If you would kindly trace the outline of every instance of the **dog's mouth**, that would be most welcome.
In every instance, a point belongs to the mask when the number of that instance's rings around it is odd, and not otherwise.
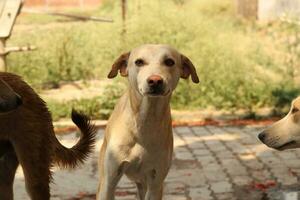
[[[170,94],[171,90],[166,91],[168,92],[161,91],[151,90],[147,92],[146,95],[152,97],[164,97]]]
[[[288,142],[278,147],[275,147],[276,150],[282,151],[288,149],[296,148],[296,146],[297,142],[295,141],[291,141],[289,142]]]

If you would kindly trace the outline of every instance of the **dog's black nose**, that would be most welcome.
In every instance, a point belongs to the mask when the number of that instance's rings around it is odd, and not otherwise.
[[[163,84],[164,82],[162,77],[158,75],[152,75],[147,79],[148,87],[149,85],[148,93],[154,95],[158,95],[163,93],[164,91],[164,84]]]
[[[151,75],[147,80],[148,85],[152,87],[163,85],[163,80],[161,76],[157,75]]]
[[[263,132],[259,134],[258,137],[261,142],[265,142],[264,141],[266,137],[266,136],[265,132]]]

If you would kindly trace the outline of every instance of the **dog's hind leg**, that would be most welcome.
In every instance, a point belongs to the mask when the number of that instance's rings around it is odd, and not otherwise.
[[[25,179],[25,183],[27,191],[32,200],[50,200],[50,192],[49,185],[51,177],[50,166],[50,158],[48,152],[44,149],[39,149],[35,147],[38,145],[31,144],[31,146],[18,143],[20,145],[14,144],[14,145],[18,159],[23,170]],[[39,145],[42,146],[44,145]]]
[[[44,161],[38,160],[21,160],[20,163],[23,169],[24,174],[25,178],[25,182],[27,191],[32,200],[49,200],[50,198],[50,191],[49,186],[51,174],[50,169],[49,170],[50,166],[48,163],[41,163]]]
[[[13,200],[13,184],[16,170],[18,166],[18,160],[12,146],[9,142],[0,142],[0,147],[1,145],[0,152],[0,199],[3,200]]]

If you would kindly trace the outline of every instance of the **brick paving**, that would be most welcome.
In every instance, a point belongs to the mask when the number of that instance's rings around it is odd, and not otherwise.
[[[165,182],[164,195],[164,200],[267,200],[275,200],[282,194],[275,195],[276,197],[272,198],[278,191],[290,190],[298,187],[298,180],[300,176],[300,150],[292,150],[280,152],[269,149],[258,141],[257,135],[263,127],[254,126],[234,127],[236,126],[220,127],[215,126],[195,127],[189,127],[185,126],[174,128],[174,157],[172,167]],[[73,171],[54,169],[54,182],[51,186],[52,199],[63,200],[95,199],[95,193],[98,183],[97,160],[103,135],[103,130],[99,130],[99,137],[95,153],[88,161],[85,165],[78,169]],[[116,193],[116,199],[125,200],[136,199],[136,189],[134,184],[124,177],[119,184]],[[19,167],[16,177],[15,186],[15,199],[18,200],[28,199],[25,191],[23,174]],[[67,146],[72,146],[77,139],[77,134],[74,133],[59,137],[60,141]],[[293,193],[286,193],[283,195],[290,195]]]

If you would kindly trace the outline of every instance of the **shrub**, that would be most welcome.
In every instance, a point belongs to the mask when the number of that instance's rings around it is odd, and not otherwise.
[[[124,90],[124,84],[115,84],[113,85],[108,85],[104,90],[103,95],[89,99],[72,100],[65,102],[49,101],[48,106],[54,120],[57,120],[61,118],[69,118],[71,113],[72,108],[83,112],[94,119],[108,119],[116,103],[122,94]]]
[[[99,79],[104,78],[115,58],[123,52],[145,43],[164,43],[172,45],[191,59],[197,68],[201,81],[200,85],[195,85],[189,81],[181,81],[175,92],[172,102],[173,106],[178,109],[199,109],[209,107],[217,109],[232,109],[241,108],[251,110],[262,107],[285,104],[289,104],[290,99],[299,94],[290,74],[294,66],[288,65],[285,58],[293,53],[280,42],[283,35],[290,36],[290,31],[284,30],[296,29],[278,23],[262,25],[244,21],[235,16],[234,2],[230,0],[216,0],[212,1],[202,0],[165,0],[141,1],[140,6],[136,0],[128,1],[128,15],[126,23],[126,34],[121,35],[122,27],[120,1],[105,0],[103,6],[93,13],[112,16],[115,21],[113,24],[88,22],[69,23],[52,27],[33,22],[42,27],[33,31],[24,30],[15,32],[9,43],[21,44],[25,41],[38,46],[38,51],[22,54],[10,54],[8,61],[10,71],[20,74],[36,88],[40,88],[50,83],[54,85],[61,81],[71,81],[81,79]],[[89,100],[74,101],[73,104],[100,115],[98,109],[109,109],[101,111],[104,117],[110,111],[117,95],[111,96],[100,97],[107,100],[103,102],[97,98]],[[62,116],[65,109],[59,112],[58,116]],[[54,109],[56,103],[51,105]],[[97,107],[97,103],[103,105]],[[280,35],[279,38],[273,35]],[[283,88],[282,85],[289,85]]]

